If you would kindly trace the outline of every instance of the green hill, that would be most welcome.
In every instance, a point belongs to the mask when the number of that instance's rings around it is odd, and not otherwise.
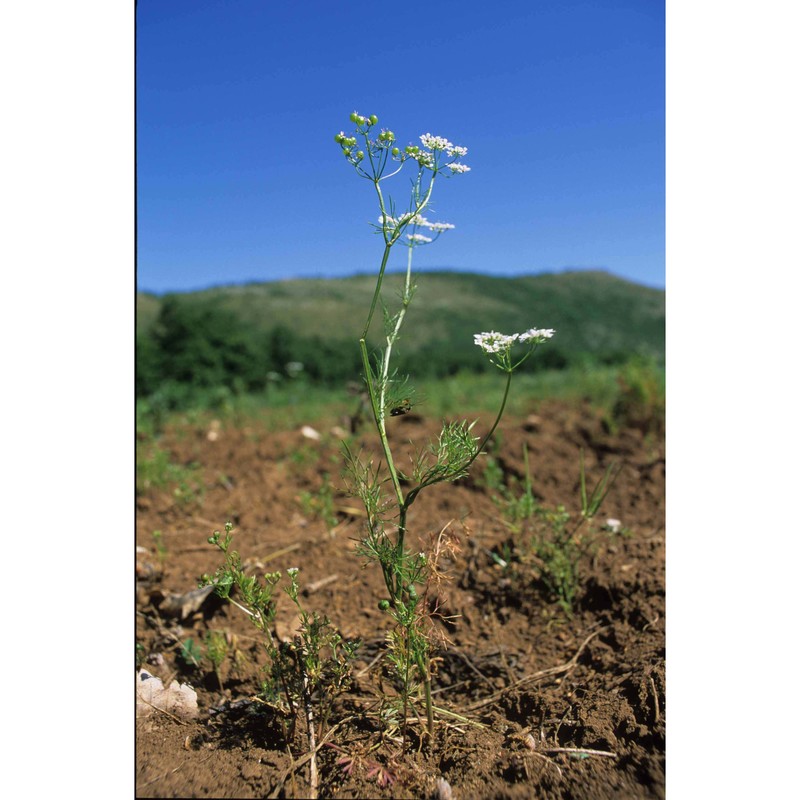
[[[137,297],[137,337],[136,388],[140,398],[158,393],[172,398],[169,403],[182,403],[197,389],[228,392],[260,392],[272,383],[297,374],[297,361],[307,381],[333,386],[360,379],[361,369],[358,341],[374,291],[374,276],[361,275],[340,279],[297,280],[217,287],[201,291],[158,296],[144,293]],[[393,368],[414,378],[437,378],[463,371],[478,372],[494,369],[473,342],[474,334],[482,331],[521,332],[531,328],[555,328],[556,336],[539,350],[526,368],[530,371],[622,363],[637,355],[663,365],[665,352],[665,292],[637,285],[602,272],[574,272],[517,277],[492,277],[469,273],[433,272],[416,275],[418,288],[392,359]],[[404,277],[393,273],[384,280],[383,298],[392,313],[399,307],[397,296]],[[378,311],[370,333],[370,346],[381,346],[382,326]]]
[[[557,338],[552,341],[566,355],[581,353],[599,356],[610,353],[643,352],[663,361],[665,334],[665,292],[635,284],[598,271],[576,271],[509,278],[450,272],[417,273],[418,290],[404,325],[402,346],[408,355],[421,349],[450,348],[460,351],[471,346],[473,333],[492,329],[508,333],[535,327],[556,328]],[[338,279],[308,279],[226,286],[176,295],[182,303],[228,311],[244,325],[265,333],[281,325],[303,338],[314,337],[336,342],[356,342],[375,288],[372,274]],[[139,334],[147,334],[155,325],[163,299],[149,294],[139,294],[137,321]],[[384,283],[384,297],[391,306],[402,281],[402,275],[388,275]]]

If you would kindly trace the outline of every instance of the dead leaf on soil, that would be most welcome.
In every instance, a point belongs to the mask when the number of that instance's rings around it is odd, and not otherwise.
[[[208,597],[214,590],[213,584],[205,587],[192,590],[180,595],[170,595],[165,598],[159,606],[159,611],[163,614],[181,619],[185,619],[194,613],[199,610]]]
[[[174,679],[168,688],[164,688],[162,681],[145,670],[138,670],[136,677],[137,696],[136,713],[137,718],[148,716],[159,710],[183,719],[192,719],[198,715],[197,696],[195,691],[185,684],[179,685]]]
[[[283,642],[292,642],[296,636],[300,634],[302,624],[299,614],[295,614],[288,623],[281,620],[276,620],[275,625],[275,632],[278,638]]]

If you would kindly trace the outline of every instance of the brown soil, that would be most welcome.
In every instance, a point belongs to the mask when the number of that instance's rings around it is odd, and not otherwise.
[[[523,477],[523,442],[528,445],[535,495],[547,506],[577,513],[579,453],[584,448],[587,473],[593,481],[615,460],[623,467],[597,518],[622,520],[622,534],[598,533],[597,551],[583,563],[584,581],[571,619],[544,591],[533,564],[525,555],[525,533],[513,536],[480,480],[480,469],[459,484],[434,487],[413,506],[409,528],[423,539],[449,523],[463,547],[446,588],[449,646],[440,652],[433,684],[435,704],[480,725],[440,715],[433,740],[422,738],[415,718],[406,754],[398,742],[381,739],[374,712],[363,714],[377,698],[387,617],[376,606],[385,593],[376,566],[364,567],[353,546],[361,523],[357,500],[337,493],[338,525],[332,529],[302,506],[301,492],[317,492],[327,479],[340,486],[341,445],[328,424],[313,423],[323,436],[316,442],[296,430],[275,432],[252,420],[168,428],[160,441],[177,464],[199,463],[200,495],[176,496],[174,488],[148,491],[137,498],[137,545],[150,551],[137,556],[137,638],[147,669],[167,682],[174,677],[196,689],[201,715],[190,723],[159,712],[136,721],[137,797],[309,797],[309,773],[302,724],[288,744],[269,709],[251,699],[259,688],[257,665],[264,662],[256,631],[240,611],[213,596],[185,619],[168,616],[166,597],[196,589],[199,576],[221,565],[220,553],[205,540],[230,519],[235,525],[235,546],[246,561],[268,571],[300,566],[301,586],[324,582],[304,598],[307,609],[325,612],[346,637],[362,638],[353,684],[330,720],[342,722],[318,754],[321,797],[446,797],[436,779],[447,780],[454,798],[662,798],[665,793],[665,701],[664,438],[632,428],[609,434],[590,406],[546,405],[528,420],[504,420],[494,454],[507,475]],[[180,641],[201,639],[208,629],[225,631],[248,662],[235,670],[231,659],[222,666],[223,691],[208,663],[191,670],[179,658]],[[439,432],[437,421],[410,414],[391,420],[395,440],[422,443]],[[292,625],[289,599],[283,596],[277,625]],[[152,532],[161,530],[166,553],[158,559]],[[510,560],[505,570],[491,552]]]

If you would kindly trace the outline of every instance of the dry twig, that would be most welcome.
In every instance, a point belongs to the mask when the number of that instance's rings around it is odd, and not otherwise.
[[[470,705],[466,710],[473,711],[491,704],[497,701],[506,693],[518,687],[523,684],[531,681],[553,676],[568,672],[576,666],[579,657],[583,650],[590,641],[607,628],[601,628],[588,636],[581,644],[573,657],[565,664],[539,671],[523,677],[506,687],[490,696]]]
[[[613,758],[617,758],[617,754],[612,752],[583,748],[555,747],[557,748],[548,748],[543,751],[545,753],[562,753],[574,755],[603,756]]]

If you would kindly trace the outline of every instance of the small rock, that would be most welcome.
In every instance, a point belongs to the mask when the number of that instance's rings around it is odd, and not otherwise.
[[[538,430],[541,426],[542,422],[542,418],[534,414],[530,414],[526,419],[523,426],[524,430],[530,432]]]
[[[436,782],[436,800],[453,800],[452,788],[446,779],[439,777]]]
[[[301,428],[301,432],[304,437],[318,442],[321,438],[321,434],[313,428],[307,425],[306,425]]]
[[[179,684],[174,679],[169,687],[165,689],[161,680],[143,669],[136,674],[136,689],[137,695],[136,714],[137,718],[151,716],[157,709],[185,719],[192,719],[198,715],[197,696],[195,691],[185,684]]]

